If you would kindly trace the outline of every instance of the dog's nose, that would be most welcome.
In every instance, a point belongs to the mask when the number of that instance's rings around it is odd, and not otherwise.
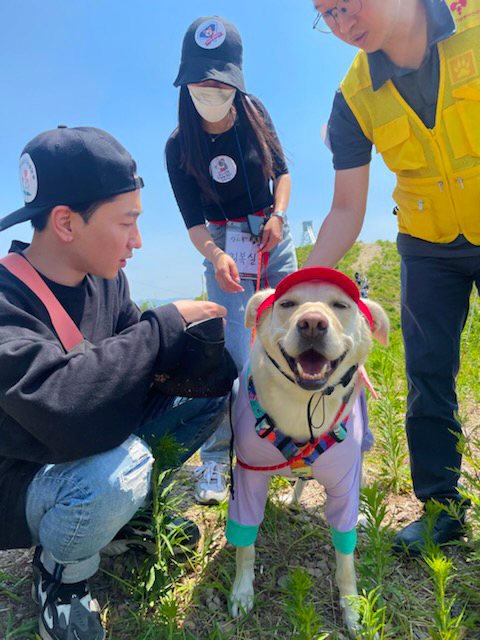
[[[297,322],[297,329],[303,337],[318,337],[324,335],[328,328],[328,320],[326,316],[318,312],[303,315]]]

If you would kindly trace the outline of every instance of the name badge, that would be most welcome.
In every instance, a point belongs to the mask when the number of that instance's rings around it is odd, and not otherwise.
[[[258,272],[258,241],[248,232],[242,231],[242,227],[241,223],[235,222],[228,222],[226,226],[226,235],[225,252],[232,257],[235,262],[241,278],[248,279],[256,279]]]

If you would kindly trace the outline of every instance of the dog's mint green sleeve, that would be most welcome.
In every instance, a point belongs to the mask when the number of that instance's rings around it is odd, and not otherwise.
[[[348,554],[353,553],[356,546],[357,536],[356,527],[346,532],[341,532],[332,527],[331,530],[331,535],[334,548],[338,551],[344,554]]]
[[[254,543],[257,537],[259,526],[243,525],[229,518],[228,517],[225,535],[228,541],[235,546],[240,547],[248,546]]]

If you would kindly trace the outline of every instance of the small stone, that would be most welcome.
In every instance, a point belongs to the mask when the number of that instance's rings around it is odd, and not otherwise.
[[[278,586],[279,586],[282,588],[286,588],[288,579],[288,574],[283,574],[278,578],[277,582]]]
[[[220,608],[219,604],[213,600],[209,600],[207,603],[207,608],[211,611],[218,611],[219,607]]]
[[[324,574],[330,573],[331,571],[329,564],[326,560],[320,560],[317,564],[317,568]]]

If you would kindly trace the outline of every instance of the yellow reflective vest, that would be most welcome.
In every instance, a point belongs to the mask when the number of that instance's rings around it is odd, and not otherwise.
[[[438,45],[440,68],[439,91],[435,125],[432,130],[427,128],[389,80],[378,91],[373,91],[366,53],[359,52],[341,84],[342,93],[364,132],[382,155],[386,165],[397,175],[397,184],[392,195],[398,206],[399,231],[431,242],[449,243],[462,233],[472,244],[480,245],[480,0],[463,0],[452,4],[456,26],[455,34]]]

